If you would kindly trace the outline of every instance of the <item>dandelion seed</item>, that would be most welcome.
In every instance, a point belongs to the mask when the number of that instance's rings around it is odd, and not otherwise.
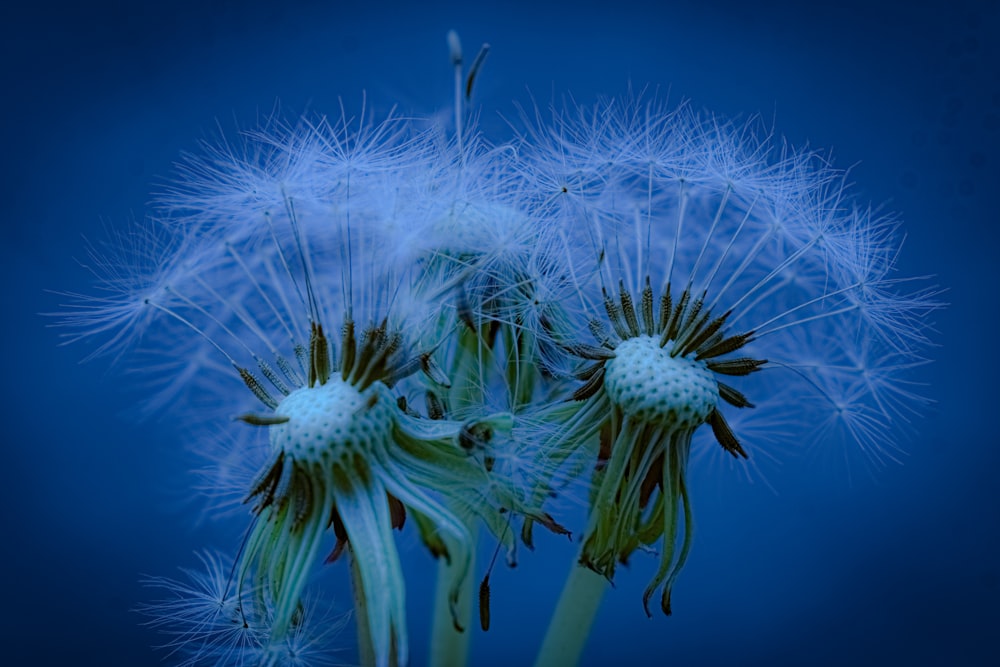
[[[144,582],[146,586],[162,591],[168,597],[140,606],[138,610],[150,619],[146,622],[170,638],[164,647],[180,667],[212,666],[217,667],[322,667],[336,664],[337,647],[334,642],[346,624],[348,615],[334,616],[315,601],[306,600],[297,608],[292,630],[282,638],[272,636],[271,610],[255,606],[255,595],[249,590],[238,593],[234,583],[232,561],[212,551],[197,554],[202,567],[198,569],[182,569],[183,580],[149,576]]]

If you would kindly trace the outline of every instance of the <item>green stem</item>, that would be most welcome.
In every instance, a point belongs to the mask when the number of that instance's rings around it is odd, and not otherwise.
[[[353,549],[349,547],[349,554],[351,574],[352,591],[355,605],[354,613],[358,639],[359,663],[360,667],[375,667],[376,663],[375,653],[369,626],[366,597],[362,582],[361,575]],[[398,667],[398,660],[394,636],[389,661],[389,667]]]
[[[581,655],[586,644],[603,596],[609,585],[608,581],[602,576],[584,566],[574,564],[567,579],[541,648],[535,663],[535,667],[573,667],[578,664]]]
[[[456,611],[458,616],[457,620],[464,630],[460,632],[456,628],[449,600],[453,582],[452,567],[443,556],[438,558],[437,584],[435,593],[429,665],[436,667],[463,667],[467,664],[472,630],[471,626],[472,604],[475,582],[472,574],[475,570],[475,549],[473,549],[469,573],[461,584]],[[472,537],[472,543],[476,544],[477,532],[477,521],[467,521],[466,526]],[[443,537],[446,544],[450,544],[450,538]]]
[[[358,639],[359,663],[362,667],[373,667],[375,663],[375,657],[368,620],[366,596],[363,589],[360,571],[353,548],[349,548],[349,555],[351,575],[352,591],[354,599],[354,615]]]

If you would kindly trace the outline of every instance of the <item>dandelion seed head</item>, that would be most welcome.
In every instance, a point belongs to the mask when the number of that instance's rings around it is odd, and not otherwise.
[[[373,457],[379,447],[390,441],[393,424],[393,415],[389,397],[379,391],[379,384],[360,391],[336,377],[325,384],[314,387],[303,387],[295,390],[281,400],[274,412],[277,417],[287,418],[287,422],[273,425],[270,429],[270,439],[273,450],[286,452],[298,460],[329,463],[356,455]]]
[[[687,497],[693,441],[697,460],[705,459],[704,447],[714,440],[735,467],[756,454],[750,445],[854,449],[873,462],[898,458],[901,427],[921,401],[903,376],[922,360],[917,352],[926,344],[926,315],[936,307],[934,289],[910,289],[910,283],[892,275],[899,246],[894,219],[857,204],[842,173],[822,154],[781,144],[755,120],[739,124],[635,96],[584,107],[569,103],[544,120],[540,114],[522,114],[521,174],[536,194],[532,202],[559,221],[581,309],[569,311],[575,336],[562,347],[576,359],[574,405],[557,411],[567,428],[540,436],[556,450],[554,461],[586,441],[594,456],[588,522],[580,563],[609,578],[636,550],[656,549],[661,562],[643,597],[644,606],[659,589],[663,612],[671,613],[671,589],[690,551],[692,519]]]
[[[529,236],[529,221],[524,214],[514,209],[496,204],[477,205],[471,202],[456,202],[447,216],[440,219],[432,230],[438,242],[437,252],[458,258],[483,254],[514,255],[527,248],[526,240]]]
[[[719,395],[716,381],[704,362],[696,360],[693,353],[686,356],[671,356],[671,350],[659,345],[659,341],[651,336],[641,335],[622,342],[615,350],[615,357],[606,363],[604,381],[610,399],[625,415],[650,423],[668,423],[681,427],[694,427],[703,424],[718,403]]]

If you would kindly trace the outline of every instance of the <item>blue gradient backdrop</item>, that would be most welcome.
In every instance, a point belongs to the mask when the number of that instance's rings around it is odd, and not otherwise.
[[[730,118],[759,114],[790,142],[831,150],[863,196],[900,212],[908,238],[899,264],[905,274],[935,274],[951,306],[936,316],[940,347],[921,376],[936,403],[908,441],[906,461],[869,474],[859,455],[844,465],[833,455],[758,457],[762,471],[749,478],[728,470],[702,471],[695,497],[698,529],[693,556],[674,593],[674,617],[646,619],[638,598],[653,564],[638,556],[607,598],[586,653],[586,664],[743,665],[1000,665],[998,642],[1000,438],[996,427],[997,362],[989,345],[996,335],[1000,151],[1000,4],[959,0],[896,4],[845,0],[809,8],[804,2],[545,2],[375,3],[235,1],[47,3],[0,8],[0,133],[3,213],[0,217],[1,349],[3,353],[0,511],[0,665],[159,665],[158,638],[131,609],[152,594],[137,583],[142,574],[174,574],[203,545],[235,550],[237,530],[196,519],[186,486],[192,482],[170,418],[140,422],[128,416],[137,396],[133,377],[108,369],[107,359],[80,365],[87,346],[58,347],[59,334],[39,312],[57,310],[62,298],[44,290],[88,290],[83,237],[101,239],[103,225],[121,226],[142,215],[152,189],[171,174],[173,160],[221,127],[229,132],[270,114],[279,100],[284,114],[358,108],[364,90],[373,109],[427,114],[448,108],[451,81],[444,35],[457,28],[468,50],[487,40],[494,46],[475,92],[486,131],[501,139],[514,101],[544,103],[567,92],[583,103],[647,84]],[[476,636],[474,665],[529,664],[574,551],[565,541],[546,536],[517,569],[493,574],[493,630]],[[414,656],[423,656],[430,559],[407,532],[400,539],[407,563]],[[342,570],[329,576],[343,609],[350,607]]]

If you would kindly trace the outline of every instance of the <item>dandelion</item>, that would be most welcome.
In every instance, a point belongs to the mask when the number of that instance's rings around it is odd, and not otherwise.
[[[547,390],[549,367],[559,355],[556,351],[567,333],[568,321],[563,303],[571,292],[557,229],[545,215],[533,215],[525,195],[527,188],[517,169],[517,155],[508,145],[490,146],[465,117],[464,106],[489,47],[484,44],[463,82],[461,43],[453,31],[448,41],[456,76],[455,131],[453,143],[435,130],[435,147],[451,160],[440,160],[424,173],[409,174],[422,210],[414,217],[383,216],[382,234],[392,239],[393,263],[418,265],[420,274],[413,293],[419,298],[443,305],[433,333],[450,382],[447,388],[428,387],[425,396],[429,417],[462,421],[461,444],[509,488],[493,490],[506,499],[505,507],[533,508],[522,512],[532,523],[538,516],[550,530],[569,533],[540,508],[546,497],[547,481],[534,451],[537,443],[525,435],[532,411]],[[473,593],[470,579],[458,597],[460,624],[444,609],[446,583],[455,577],[451,563],[440,562],[430,657],[432,665],[463,665],[467,661],[469,634],[455,629],[469,625]],[[490,525],[490,533],[510,537],[517,533],[509,513],[504,521]],[[478,519],[455,506],[475,541]],[[507,564],[516,563],[513,544],[500,541],[507,546]],[[488,572],[480,587],[488,590]]]
[[[562,427],[548,442],[558,459],[584,445],[594,453],[589,510],[577,568],[573,569],[537,664],[574,664],[606,585],[637,550],[659,550],[659,565],[641,600],[647,614],[657,591],[662,612],[671,615],[673,586],[690,553],[694,522],[687,476],[692,437],[703,429],[736,460],[750,457],[726,415],[754,408],[782,425],[790,413],[801,428],[792,436],[804,439],[820,423],[828,441],[854,442],[868,453],[892,451],[894,421],[916,397],[890,378],[900,369],[923,362],[916,352],[926,339],[925,315],[936,306],[932,291],[904,292],[905,283],[890,277],[897,248],[891,221],[858,207],[847,198],[841,175],[813,154],[773,148],[748,125],[725,124],[682,107],[671,111],[636,98],[556,116],[550,125],[531,124],[524,136],[527,169],[539,187],[553,193],[553,210],[591,251],[570,252],[576,275],[593,277],[578,287],[591,336],[565,347],[578,361],[576,387],[567,403],[552,408],[551,419]],[[768,400],[770,396],[798,396],[796,403]]]
[[[169,352],[198,360],[198,372],[182,387],[170,382],[178,404],[199,394],[214,397],[200,407],[204,420],[232,419],[267,430],[270,450],[261,468],[243,485],[243,502],[251,507],[252,524],[236,562],[233,585],[238,598],[253,596],[254,608],[266,609],[268,645],[293,643],[309,576],[316,566],[350,554],[363,656],[374,665],[407,664],[408,650],[402,565],[391,533],[410,518],[431,553],[449,565],[442,589],[450,625],[463,632],[467,623],[459,612],[459,594],[472,575],[473,522],[483,520],[497,540],[513,553],[512,515],[527,515],[557,531],[560,527],[495,466],[494,448],[513,427],[509,413],[488,414],[469,406],[473,366],[450,342],[460,319],[453,305],[427,298],[440,293],[440,271],[421,257],[386,264],[377,258],[392,242],[391,231],[427,221],[427,196],[416,197],[413,169],[435,156],[427,136],[401,129],[351,129],[347,119],[335,127],[319,122],[282,134],[250,134],[246,141],[264,146],[242,150],[216,149],[202,161],[191,157],[183,171],[191,181],[170,190],[168,216],[158,223],[168,239],[183,239],[162,245],[162,266],[179,268],[139,282],[120,297],[131,309],[103,309],[93,334],[116,328],[115,341],[136,335],[136,312]],[[416,391],[428,396],[425,416],[406,397]],[[253,452],[249,433],[226,445]],[[229,644],[250,652],[252,638]],[[321,550],[329,535],[335,542],[325,558]],[[248,409],[242,396],[256,400],[258,407]],[[439,363],[450,358],[451,374]],[[450,165],[450,155],[435,157]]]

